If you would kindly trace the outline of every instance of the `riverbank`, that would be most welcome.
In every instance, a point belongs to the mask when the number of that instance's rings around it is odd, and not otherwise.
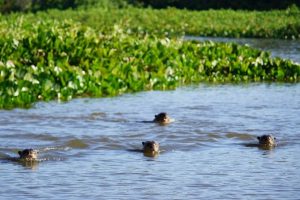
[[[95,30],[74,22],[61,22],[50,20],[34,24],[24,29],[22,24],[13,26],[1,33],[0,45],[2,46],[0,68],[1,87],[0,108],[27,107],[38,100],[69,100],[74,97],[83,96],[97,97],[118,95],[127,92],[133,92],[156,89],[173,89],[177,86],[204,81],[221,83],[228,82],[271,81],[298,82],[300,78],[300,65],[288,60],[270,57],[269,53],[231,43],[198,42],[148,35],[136,37],[124,32],[124,30],[118,27],[108,35],[102,34]]]
[[[228,43],[186,41],[178,37],[179,32],[172,32],[172,28],[165,24],[166,29],[162,29],[154,19],[168,19],[155,14],[158,10],[145,9],[143,13],[137,13],[143,10],[134,8],[120,10],[114,9],[99,10],[99,8],[86,11],[58,11],[54,10],[35,14],[1,16],[0,27],[0,44],[1,48],[0,61],[0,108],[30,107],[36,101],[46,101],[57,99],[62,101],[84,96],[98,97],[119,95],[128,92],[134,92],[148,90],[160,90],[173,89],[179,86],[193,83],[206,82],[222,83],[227,82],[276,81],[283,82],[300,82],[300,65],[291,61],[278,58],[272,58],[269,53],[261,51],[245,46]],[[186,20],[178,18],[173,24],[178,26]],[[161,13],[176,12],[181,12],[174,9],[168,9]],[[216,11],[206,11],[213,15]],[[193,14],[198,12],[181,11]],[[172,38],[173,33],[178,36]],[[231,24],[227,27],[236,27]],[[146,12],[152,12],[149,16]]]

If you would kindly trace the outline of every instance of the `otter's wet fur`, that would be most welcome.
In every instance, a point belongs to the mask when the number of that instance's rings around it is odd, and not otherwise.
[[[259,142],[259,147],[265,149],[270,149],[276,146],[277,146],[276,139],[276,138],[271,135],[261,135],[263,136],[258,136],[257,138]]]
[[[158,155],[160,151],[160,147],[158,142],[154,141],[144,141],[146,142],[142,142],[143,148],[143,152],[145,156],[154,157]]]
[[[19,157],[20,160],[23,161],[37,161],[38,157],[38,152],[36,150],[30,149],[25,149],[21,151],[18,151]]]
[[[154,120],[152,121],[154,122],[162,124],[168,124],[172,122],[173,120],[169,117],[167,113],[163,112],[161,113],[160,113],[156,115],[155,116]]]
[[[158,142],[154,141],[144,141],[146,142],[142,142],[143,148],[141,149],[132,149],[128,151],[140,152],[144,154],[145,156],[150,157],[155,157],[161,152],[160,150],[160,146]]]
[[[175,121],[175,120],[169,117],[167,113],[163,112],[160,113],[154,116],[154,119],[151,121],[142,121],[140,122],[147,123],[156,123],[161,125],[165,125]]]

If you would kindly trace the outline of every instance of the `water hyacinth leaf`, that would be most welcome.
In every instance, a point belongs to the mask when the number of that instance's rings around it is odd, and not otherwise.
[[[24,77],[23,79],[28,81],[31,82],[34,80],[34,79],[31,73],[29,72],[27,72]]]
[[[132,92],[153,89],[172,89],[183,84],[195,83],[201,81],[224,82],[258,81],[262,80],[275,81],[286,81],[299,82],[299,65],[279,58],[271,58],[269,54],[248,47],[231,44],[208,42],[187,41],[175,38],[161,37],[154,35],[137,35],[127,34],[119,28],[117,32],[106,34],[100,33],[96,30],[76,23],[52,21],[46,20],[20,31],[14,27],[7,27],[8,31],[2,34],[0,41],[1,48],[0,89],[3,93],[0,97],[0,108],[8,108],[29,105],[37,100],[49,100],[53,99],[68,100],[77,96],[112,96],[127,92]],[[7,45],[6,41],[15,36],[16,31],[22,39],[18,39],[18,46],[17,50],[11,45]]]
[[[277,72],[277,79],[279,80],[283,80],[285,75],[285,73],[282,68],[279,68]]]
[[[44,81],[43,86],[43,90],[48,91],[49,90],[53,90],[54,88],[53,89],[53,84],[51,80],[48,79]]]

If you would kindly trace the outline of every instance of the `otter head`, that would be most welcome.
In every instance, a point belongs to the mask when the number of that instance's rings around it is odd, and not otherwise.
[[[171,122],[171,118],[166,114],[168,113],[163,113],[165,112],[161,113],[160,113],[156,115],[155,116],[154,122],[160,123],[163,124],[167,124]]]
[[[270,148],[276,146],[276,138],[271,135],[263,135],[256,138],[259,140],[259,145],[263,147],[267,147]]]
[[[26,149],[22,151],[18,151],[18,153],[20,157],[20,159],[27,161],[33,161],[37,160],[38,154],[37,156],[37,151],[36,151],[32,149]]]
[[[159,143],[158,143],[154,141],[145,141],[147,142],[142,142],[143,146],[143,150],[144,154],[154,154],[152,155],[159,153]]]

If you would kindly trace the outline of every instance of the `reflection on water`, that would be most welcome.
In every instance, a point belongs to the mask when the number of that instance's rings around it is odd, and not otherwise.
[[[277,57],[294,60],[292,61],[299,63],[300,63],[300,40],[291,40],[269,39],[262,39],[240,38],[239,39],[233,38],[226,38],[204,37],[199,37],[189,36],[185,38],[188,39],[203,41],[209,41],[207,40],[218,42],[228,42],[237,43],[243,45],[248,45],[255,48],[266,51],[271,52],[271,56]]]
[[[82,199],[83,197],[91,199],[246,199],[297,199],[300,191],[300,161],[299,157],[300,137],[300,84],[255,84],[229,85],[203,85],[186,87],[171,91],[154,91],[129,94],[113,98],[78,99],[65,103],[50,102],[37,104],[30,110],[18,109],[8,111],[0,110],[0,168],[1,172],[0,185],[0,198],[5,199],[32,198],[47,199]],[[17,151],[26,148],[38,149],[41,162],[34,166],[22,165],[5,158],[17,158]],[[130,151],[142,149],[142,141],[154,140],[159,142],[162,151],[157,157],[147,157],[140,151]],[[279,145],[275,149],[267,150],[257,148],[257,136],[264,134],[273,134],[277,138]],[[158,112],[166,112],[177,121],[165,126],[153,123],[140,123],[140,121],[150,121]]]

